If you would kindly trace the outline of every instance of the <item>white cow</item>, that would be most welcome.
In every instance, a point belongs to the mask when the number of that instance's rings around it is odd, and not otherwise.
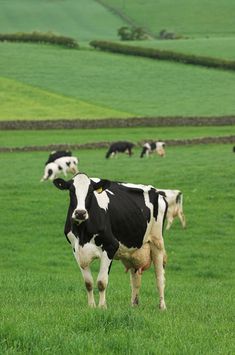
[[[78,160],[76,157],[72,156],[65,156],[67,157],[62,157],[57,159],[53,162],[46,164],[44,171],[44,174],[41,180],[42,181],[49,180],[53,180],[58,177],[61,172],[67,177],[67,173],[71,173],[74,174],[78,173],[78,167],[77,169]]]
[[[182,227],[185,228],[186,226],[186,221],[185,216],[183,212],[183,195],[181,191],[179,190],[159,189],[156,190],[161,193],[165,197],[168,204],[168,208],[166,217],[167,219],[167,224],[166,229],[169,230],[173,222],[174,218],[179,217]]]

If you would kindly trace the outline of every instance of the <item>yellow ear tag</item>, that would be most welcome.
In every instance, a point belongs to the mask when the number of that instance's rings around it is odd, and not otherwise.
[[[96,190],[97,193],[101,193],[103,191],[101,186],[100,188]]]

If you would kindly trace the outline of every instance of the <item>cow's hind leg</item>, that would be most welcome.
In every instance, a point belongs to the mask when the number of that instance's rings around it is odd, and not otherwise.
[[[182,210],[181,209],[178,213],[178,216],[180,220],[182,227],[185,228],[186,226],[186,221],[185,216]]]
[[[151,243],[151,255],[155,271],[156,281],[157,286],[159,293],[160,300],[159,307],[162,310],[166,309],[164,294],[165,283],[164,268],[166,260],[166,255],[164,247],[164,242],[162,238],[158,238],[158,239],[153,241],[153,243]]]
[[[109,271],[111,266],[112,260],[110,259],[109,258],[106,252],[104,251],[101,258],[100,270],[97,279],[97,284],[99,291],[99,307],[101,308],[105,308],[107,307],[106,302],[106,290],[108,283],[108,279]]]
[[[94,300],[93,285],[93,278],[90,269],[89,265],[88,267],[82,268],[80,267],[84,280],[87,292],[88,304],[91,307],[96,307],[95,298]]]
[[[132,306],[136,306],[139,305],[139,292],[141,285],[141,277],[142,277],[140,273],[136,270],[132,268],[130,270],[130,277],[132,293],[131,298],[131,302]]]

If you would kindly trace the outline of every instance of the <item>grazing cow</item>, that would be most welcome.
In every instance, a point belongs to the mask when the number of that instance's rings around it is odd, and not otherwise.
[[[134,144],[129,142],[121,141],[120,142],[116,142],[111,144],[107,153],[106,154],[106,158],[112,157],[116,155],[116,154],[120,152],[123,153],[127,153],[130,157],[133,153],[132,154],[132,149],[134,146]]]
[[[78,160],[76,157],[70,156],[66,156],[57,159],[53,162],[49,163],[45,166],[44,173],[43,178],[42,176],[41,182],[47,180],[54,180],[62,171],[66,177],[68,172],[74,174],[78,173],[78,167],[77,169]]]
[[[99,307],[106,307],[106,298],[105,294],[108,282],[109,271],[113,259],[121,260],[125,266],[126,270],[130,269],[132,292],[131,301],[132,305],[138,305],[138,296],[141,283],[141,275],[144,270],[148,269],[153,261],[160,298],[159,309],[165,309],[164,290],[164,266],[166,258],[162,233],[164,221],[167,209],[167,203],[164,197],[157,192],[152,186],[114,182],[89,177],[83,173],[79,173],[68,181],[58,178],[53,181],[56,187],[62,190],[68,190],[70,194],[70,203],[64,230],[65,236],[72,246],[74,255],[80,267],[86,285],[89,306],[96,307],[93,292],[93,280],[90,268],[91,262],[96,258],[100,259],[100,268],[97,280],[99,292]]]
[[[235,154],[235,146],[233,146],[233,151]]]
[[[168,204],[168,208],[166,217],[167,219],[167,223],[166,230],[169,230],[175,217],[179,217],[182,227],[185,228],[186,226],[186,221],[185,216],[183,212],[183,195],[181,191],[179,190],[163,190],[157,189],[158,192],[164,196]]]
[[[165,142],[164,142],[156,141],[158,142],[146,143],[143,146],[143,148],[140,156],[142,159],[145,155],[146,156],[148,157],[150,153],[156,152],[159,156],[164,157],[165,157]]]
[[[64,151],[60,150],[62,151],[55,151],[51,152],[46,163],[44,164],[46,165],[62,157],[69,156],[71,157],[72,156],[72,152],[70,151]]]

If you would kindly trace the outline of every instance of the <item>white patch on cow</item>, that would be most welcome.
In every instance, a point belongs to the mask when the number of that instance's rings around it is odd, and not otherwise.
[[[146,148],[149,150],[151,150],[151,147],[149,143],[145,143],[144,146]]]
[[[93,181],[93,182],[97,183],[102,179],[98,178],[91,178],[89,179]]]
[[[94,194],[96,198],[98,204],[100,208],[105,209],[103,210],[107,210],[108,208],[109,201],[110,201],[108,196],[106,192],[107,191],[104,191],[100,193],[97,193],[95,190]]]
[[[93,242],[89,242],[91,243],[87,243],[83,246],[78,245],[78,249],[76,250],[76,254],[78,258],[80,267],[83,269],[89,266],[90,264],[94,259],[101,258],[102,253],[102,249],[101,248],[96,246]]]
[[[72,232],[71,230],[67,235],[67,237],[69,240],[73,249],[75,250],[76,248],[77,239],[76,237]]]
[[[131,183],[121,183],[119,184],[129,188],[144,190],[142,191],[147,192],[153,187],[150,185],[135,184]]]
[[[90,180],[86,175],[82,174],[77,174],[73,179],[74,183],[73,183],[77,200],[77,205],[74,211],[72,215],[72,218],[75,218],[75,214],[74,212],[77,210],[86,210],[85,205],[85,201],[88,191],[90,184]],[[88,212],[87,214],[87,219],[88,217]]]

